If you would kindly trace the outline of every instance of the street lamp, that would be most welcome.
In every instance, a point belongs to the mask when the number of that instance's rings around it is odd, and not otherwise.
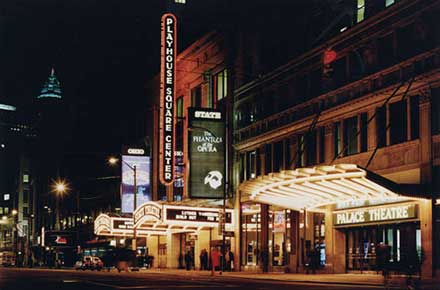
[[[59,205],[59,201],[60,197],[64,196],[64,195],[69,189],[67,182],[64,180],[58,179],[52,183],[52,193],[53,191],[56,195],[56,230],[60,230],[60,220]]]
[[[132,212],[133,220],[133,235],[132,246],[132,250],[136,252],[137,250],[137,233],[135,225],[135,218],[134,213],[137,207],[137,170],[136,165],[131,166],[130,164],[123,160],[121,161],[129,168],[133,171],[133,184],[134,190],[133,188],[134,193],[133,202],[133,214]],[[110,157],[107,162],[111,165],[115,165],[118,163],[119,159],[114,157]]]

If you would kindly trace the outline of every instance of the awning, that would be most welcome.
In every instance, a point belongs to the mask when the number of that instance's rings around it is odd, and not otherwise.
[[[300,168],[293,170],[284,170],[278,173],[272,173],[249,180],[243,183],[239,186],[242,196],[242,201],[251,201],[279,206],[296,210],[309,209],[315,209],[324,206],[342,202],[346,202],[356,200],[372,200],[381,199],[385,201],[391,199],[400,200],[409,199],[398,192],[399,185],[391,181],[358,166],[354,164],[338,164],[329,166],[319,166],[307,168]]]
[[[203,207],[187,206],[179,204],[154,202],[150,201],[140,205],[136,209],[134,213],[134,217],[126,217],[109,214],[101,214],[95,219],[94,228],[95,234],[99,236],[113,236],[128,237],[133,236],[133,223],[136,229],[136,233],[138,237],[145,237],[155,235],[166,235],[170,233],[189,232],[195,232],[212,228],[218,228],[220,216],[223,215],[221,207]],[[227,231],[234,231],[235,219],[233,209],[227,209],[224,217],[225,227]]]

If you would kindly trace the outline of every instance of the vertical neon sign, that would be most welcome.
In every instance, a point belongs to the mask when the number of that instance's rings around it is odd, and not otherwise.
[[[167,13],[162,16],[161,23],[161,94],[160,133],[160,180],[164,185],[168,185],[172,183],[174,179],[174,150],[175,146],[174,133],[174,105],[175,91],[176,37],[176,18],[173,14]]]

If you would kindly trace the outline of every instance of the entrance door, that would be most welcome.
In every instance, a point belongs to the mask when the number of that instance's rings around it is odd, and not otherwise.
[[[377,266],[376,247],[381,244],[389,246],[390,250],[390,258],[389,263],[416,263],[415,259],[420,256],[418,249],[421,248],[420,239],[416,238],[420,235],[419,223],[405,223],[401,224],[373,226],[346,229],[346,260],[347,270],[358,270],[362,271],[369,270],[379,270]]]

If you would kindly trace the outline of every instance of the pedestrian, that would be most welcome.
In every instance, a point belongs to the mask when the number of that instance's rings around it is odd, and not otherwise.
[[[214,246],[211,250],[211,276],[214,276],[215,274],[216,267],[219,267],[220,263],[220,253],[219,253],[217,248],[215,247]]]
[[[230,271],[233,271],[234,269],[234,253],[231,251],[229,251],[229,261],[230,265],[229,267]]]
[[[225,267],[224,267],[225,269],[223,270],[228,271],[230,271],[230,250],[228,249],[227,248],[224,259]]]
[[[203,270],[207,270],[208,254],[206,249],[204,249],[201,251],[200,258],[200,269]]]
[[[268,250],[265,248],[263,248],[260,253],[260,260],[262,264],[262,267],[263,273],[267,273],[268,271]]]
[[[185,257],[185,263],[186,269],[188,272],[191,268],[192,263],[191,259],[192,261],[192,256],[190,251],[188,249],[187,254],[186,252],[184,259]]]

